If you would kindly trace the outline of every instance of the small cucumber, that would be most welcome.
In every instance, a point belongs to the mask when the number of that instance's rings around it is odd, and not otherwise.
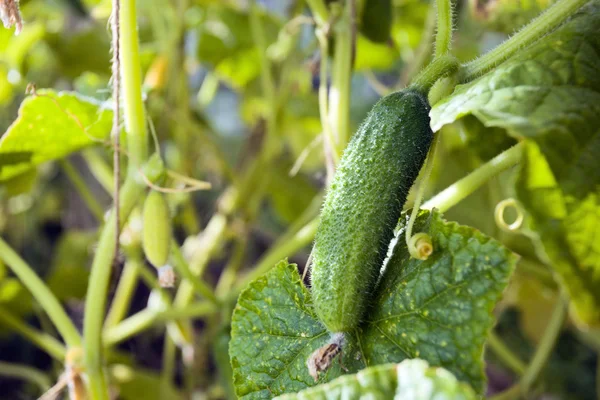
[[[312,293],[316,312],[330,332],[348,332],[357,327],[366,309],[370,296],[374,289],[396,225],[408,194],[426,158],[433,136],[429,123],[429,106],[424,96],[413,90],[408,89],[383,97],[372,109],[347,147],[326,196],[313,250],[312,278]]]
[[[148,260],[157,268],[164,266],[167,262],[172,238],[172,230],[170,213],[168,204],[163,194],[159,192],[152,190],[147,196],[144,203],[143,212],[143,231],[142,242],[145,255]]]

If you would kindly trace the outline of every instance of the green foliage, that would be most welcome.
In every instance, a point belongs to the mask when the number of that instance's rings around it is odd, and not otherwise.
[[[600,139],[600,84],[598,72],[592,67],[600,62],[597,50],[600,46],[600,38],[595,34],[600,28],[600,10],[597,2],[592,2],[587,8],[573,17],[559,29],[504,63],[493,71],[470,83],[458,86],[453,95],[437,104],[431,111],[432,126],[435,130],[462,117],[473,115],[487,127],[503,129],[516,139],[534,141],[542,154],[538,155],[532,142],[529,146],[526,162],[517,185],[518,196],[530,214],[530,228],[537,232],[544,246],[545,254],[540,254],[559,274],[562,282],[572,297],[577,315],[583,323],[596,324],[600,322],[600,260],[598,256],[598,241],[589,233],[597,229],[598,211],[597,199],[600,192],[600,177],[597,165],[598,144]]]
[[[349,332],[357,326],[367,307],[368,298],[374,287],[402,208],[427,155],[433,135],[429,127],[428,106],[426,99],[416,92],[406,90],[386,96],[375,105],[346,149],[327,194],[321,214],[320,224],[317,231],[313,253],[312,283],[315,308],[319,317],[331,332]]]
[[[434,241],[434,253],[427,261],[411,260],[404,243],[401,239],[375,292],[370,309],[358,330],[346,336],[347,344],[342,353],[342,364],[353,373],[368,366],[401,361],[408,358],[422,358],[432,365],[446,368],[481,393],[484,381],[482,355],[485,338],[494,321],[491,312],[505,287],[516,260],[513,254],[497,242],[471,228],[443,221],[440,214],[422,212],[415,226],[415,231],[427,232]],[[245,399],[266,398],[300,390],[315,384],[308,372],[306,361],[312,352],[328,342],[329,334],[316,315],[311,294],[302,283],[295,266],[281,261],[274,269],[252,283],[240,296],[233,317],[230,350],[237,395]],[[318,382],[326,382],[344,373],[336,361],[332,367]]]
[[[404,361],[399,364],[386,364],[367,368],[354,375],[348,375],[338,378],[327,384],[320,385],[314,388],[306,389],[296,394],[279,396],[275,399],[283,400],[331,400],[353,398],[399,398],[405,400],[474,400],[478,397],[468,385],[458,382],[452,374],[442,368],[431,367],[423,360],[414,359]]]
[[[69,92],[57,92],[50,90],[40,90],[37,95],[33,95],[24,100],[19,111],[19,117],[9,128],[0,141],[0,181],[16,176],[44,162],[62,158],[74,152],[103,141],[110,131],[112,112],[102,108],[101,103]]]
[[[114,394],[123,399],[219,399],[324,398],[474,399],[506,389],[500,398],[563,397],[592,400],[600,338],[600,245],[596,239],[600,217],[600,73],[600,4],[598,0],[457,1],[385,0],[268,0],[120,1],[120,19],[110,19],[112,3],[106,0],[20,1],[23,32],[0,28],[0,133],[0,221],[0,347],[2,392],[8,398],[38,395],[39,369],[48,381],[80,374],[89,400],[106,400]],[[108,143],[113,118],[112,21],[120,21],[120,176],[115,176],[114,147]],[[425,262],[410,258],[406,243],[408,213],[400,214],[404,201],[415,209],[429,196],[414,219],[414,233],[431,237],[433,252]],[[508,197],[525,216],[520,229],[510,231],[494,209]],[[435,107],[430,111],[425,101],[404,91],[382,99],[339,161],[357,125],[380,96],[417,86]],[[304,267],[320,220],[310,289],[293,264],[275,262],[287,256]],[[162,288],[146,259],[158,265],[174,262],[173,291]],[[161,185],[160,207],[143,211],[146,192]],[[432,126],[439,132],[425,172],[416,177],[432,137]],[[19,20],[13,2],[0,1],[2,16]],[[529,21],[529,25],[495,48],[508,34]],[[210,191],[196,191],[199,180],[210,182]],[[17,368],[23,381],[5,379]],[[24,94],[30,82],[43,89]],[[114,206],[120,208],[117,240]],[[151,131],[154,156],[146,150]],[[511,221],[516,211],[509,208],[504,219]]]

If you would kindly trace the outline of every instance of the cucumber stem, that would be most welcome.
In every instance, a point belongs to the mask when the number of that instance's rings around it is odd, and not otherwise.
[[[409,88],[410,88],[419,92],[425,96],[427,96],[429,90],[439,78],[450,74],[458,70],[459,64],[456,58],[451,55],[444,55],[435,59],[423,70],[415,77]]]

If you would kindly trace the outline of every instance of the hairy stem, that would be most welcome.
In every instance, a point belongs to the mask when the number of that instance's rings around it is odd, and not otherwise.
[[[451,49],[452,35],[453,28],[452,25],[453,18],[452,17],[452,7],[451,0],[436,0],[437,16],[437,31],[435,43],[435,57],[437,58],[449,54]]]
[[[519,163],[522,156],[523,144],[518,144],[498,155],[465,177],[461,179],[445,189],[423,204],[422,208],[430,210],[434,208],[438,209],[442,213],[451,208],[482,186],[492,178],[501,172]]]
[[[560,0],[506,41],[487,53],[476,59],[463,65],[460,70],[459,79],[462,82],[467,82],[489,71],[510,57],[522,48],[528,46],[556,28],[590,0]]]
[[[411,84],[410,87],[427,96],[428,91],[435,83],[438,79],[454,72],[458,69],[458,61],[453,56],[445,55],[435,59],[422,71],[417,75]]]

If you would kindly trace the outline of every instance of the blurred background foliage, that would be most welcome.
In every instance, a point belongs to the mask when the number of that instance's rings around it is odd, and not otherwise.
[[[264,114],[273,106],[260,90],[260,51],[253,38],[245,0],[156,0],[138,2],[138,19],[147,117],[156,132],[168,168],[213,183],[212,191],[169,195],[178,241],[199,233],[218,208],[218,200],[228,186],[239,181],[261,151],[265,128]],[[266,55],[273,65],[277,93],[275,143],[257,189],[265,195],[243,198],[229,230],[203,277],[214,286],[228,264],[241,277],[263,260],[268,249],[293,234],[319,212],[325,175],[317,91],[319,84],[319,50],[305,2],[298,0],[264,0],[261,19],[268,46]],[[112,5],[106,0],[22,0],[20,4],[25,24],[22,34],[14,36],[11,29],[0,29],[0,132],[5,132],[16,117],[28,83],[33,82],[40,88],[72,90],[103,102],[110,98],[110,37],[107,22]],[[80,197],[64,162],[46,163],[0,184],[0,233],[38,271],[80,326],[90,264],[99,222]],[[427,61],[432,49],[433,19],[428,0],[393,0],[389,38],[376,43],[358,32],[350,107],[352,132],[382,93],[405,86],[409,78]],[[551,0],[471,0],[456,2],[455,55],[466,61],[494,46],[550,4]],[[500,321],[497,332],[523,360],[532,353],[558,296],[551,277],[544,281],[526,265],[519,269],[498,311]],[[196,351],[192,360],[176,359],[177,394],[195,392],[202,399],[232,398],[227,351],[229,307],[222,315],[195,322]],[[428,193],[440,191],[513,143],[503,132],[488,132],[485,141],[477,134],[485,128],[474,117],[446,127]],[[598,337],[566,329],[543,378],[542,391],[551,398],[592,399]],[[158,398],[158,375],[163,367],[164,328],[156,327],[120,345],[124,365],[114,367],[113,375],[133,376],[126,366],[135,366],[137,374],[119,387],[123,399]],[[507,196],[509,174],[502,174],[446,214],[447,219],[470,225],[498,238],[524,256],[536,259],[532,244],[522,237],[499,230],[493,221],[494,204]],[[0,263],[0,309],[54,336],[53,328],[19,281]],[[109,191],[111,171],[100,168],[109,164],[111,153],[98,145],[68,158],[68,163],[77,170],[104,210],[111,204]],[[61,372],[59,366],[4,323],[0,323],[0,360],[32,366],[47,373],[53,382]],[[0,398],[13,399],[35,398],[41,392],[31,383],[0,377]],[[489,393],[505,389],[515,379],[491,351],[488,355]],[[146,306],[150,288],[139,282],[129,312],[136,312]],[[301,251],[287,256],[303,267],[310,250],[310,239]]]

